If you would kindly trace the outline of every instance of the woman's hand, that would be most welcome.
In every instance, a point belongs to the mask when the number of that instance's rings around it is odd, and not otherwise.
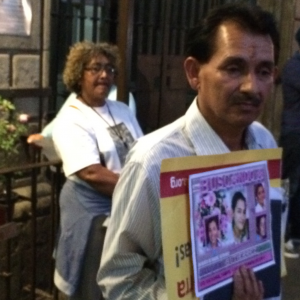
[[[38,133],[36,134],[31,134],[27,139],[27,143],[34,143],[36,141],[43,139],[43,135],[42,135]]]
[[[235,272],[233,282],[234,280],[234,291],[232,300],[263,300],[264,290],[262,282],[256,279],[255,275],[252,270],[247,268],[244,266],[242,266]]]

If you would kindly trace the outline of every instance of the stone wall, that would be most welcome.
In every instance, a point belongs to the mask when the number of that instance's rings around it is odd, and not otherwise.
[[[274,14],[278,24],[280,36],[280,46],[281,44],[278,66],[278,76],[280,77],[282,66],[291,55],[295,49],[294,34],[298,22],[296,21],[297,11],[299,12],[300,0],[291,0],[287,1],[283,0],[258,0],[257,2],[260,6]],[[274,88],[271,96],[265,106],[264,111],[260,119],[263,124],[271,131],[277,140],[279,139],[280,133],[282,106],[282,90],[280,82]]]
[[[32,221],[33,211],[31,210],[32,202],[30,188],[26,183],[15,191],[18,197],[14,206],[13,221],[17,224],[19,235],[9,240],[0,242],[0,274],[5,271],[8,261],[7,252],[10,252],[11,275],[9,297],[7,298],[8,286],[5,277],[0,276],[0,300],[10,299],[15,300],[28,299],[34,266],[32,257],[33,245],[36,245],[36,285],[37,299],[47,299],[47,294],[51,293],[53,272],[51,259],[53,248],[51,240],[52,220],[50,212],[51,199],[50,194],[51,188],[50,184],[40,182],[38,186],[38,197],[36,215],[36,240],[33,242],[32,227]],[[50,27],[50,14],[51,0],[22,0],[31,4],[32,14],[31,32],[29,36],[8,35],[0,34],[0,95],[5,92],[23,90],[32,90],[33,94],[27,93],[23,95],[19,93],[12,94],[14,102],[18,111],[29,114],[35,122],[39,114],[39,102],[42,101],[42,109],[46,113],[48,105],[48,97],[40,98],[35,91],[48,88]],[[17,0],[5,0],[1,3],[15,5],[14,9],[19,9]]]
[[[51,0],[26,0],[31,3],[32,11],[32,15],[31,32],[29,36],[23,36],[0,34],[0,96],[1,90],[16,89],[36,89],[47,88],[49,83],[49,53],[50,31],[50,14]],[[19,96],[12,99],[16,105],[18,110],[31,116],[38,116],[38,105],[40,100],[38,97],[25,95],[26,97]],[[47,110],[48,105],[46,97],[43,101],[43,109]],[[18,0],[8,0],[12,3]]]

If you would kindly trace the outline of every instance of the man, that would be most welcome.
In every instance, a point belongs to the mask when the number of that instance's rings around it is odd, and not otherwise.
[[[281,129],[280,145],[283,147],[283,179],[289,178],[289,211],[287,228],[286,233],[286,239],[284,255],[290,258],[298,258],[300,254],[296,252],[293,241],[296,240],[300,241],[300,154],[300,83],[299,79],[300,73],[300,54],[298,49],[293,56],[287,61],[283,69],[282,74],[283,107]],[[300,27],[294,36],[300,48]]]
[[[262,111],[263,105],[272,87],[275,74],[279,47],[278,34],[273,17],[268,13],[254,7],[232,4],[211,12],[205,21],[191,31],[187,38],[184,67],[189,83],[197,92],[197,96],[185,115],[173,123],[139,140],[130,153],[114,193],[112,214],[105,243],[100,269],[98,273],[98,282],[106,299],[121,300],[121,299],[142,300],[167,299],[164,274],[159,200],[160,196],[159,179],[162,159],[185,156],[218,154],[246,149],[275,148],[276,144],[271,134],[261,125],[254,121]],[[262,299],[263,291],[262,283],[257,281],[252,270],[242,267],[234,274],[234,288],[233,299],[252,300]]]

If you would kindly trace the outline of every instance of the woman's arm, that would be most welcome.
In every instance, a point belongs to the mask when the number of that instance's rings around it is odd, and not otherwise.
[[[102,164],[94,164],[89,166],[88,166],[80,170],[75,173],[80,179],[86,182],[99,192],[108,196],[112,196],[114,189],[119,177],[119,175],[114,173],[101,165]]]

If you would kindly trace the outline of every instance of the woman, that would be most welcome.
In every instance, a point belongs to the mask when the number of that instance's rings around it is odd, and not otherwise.
[[[219,238],[220,235],[219,228],[218,216],[214,216],[214,217],[209,218],[206,223],[206,230],[207,240],[207,244],[206,246],[208,250],[214,248],[221,246],[221,244]]]
[[[264,211],[266,207],[265,202],[265,190],[262,184],[263,183],[259,183],[254,186],[255,192],[255,197],[256,201],[255,212],[260,212]]]
[[[107,100],[107,96],[116,76],[119,62],[119,55],[117,47],[106,43],[95,44],[88,42],[81,42],[74,45],[70,50],[63,74],[63,80],[68,89],[77,95],[57,118],[53,131],[53,138],[56,149],[63,162],[63,169],[67,179],[62,189],[60,197],[60,230],[55,254],[56,266],[54,280],[57,287],[72,299],[102,299],[96,280],[105,233],[105,228],[103,224],[111,210],[111,197],[127,154],[132,144],[142,133],[135,116],[126,105],[120,102]]]
[[[247,222],[246,215],[246,200],[244,196],[241,192],[237,191],[233,196],[231,205],[233,217],[232,222],[232,227],[234,239],[234,242],[238,243],[246,241],[248,238]]]
[[[266,215],[261,215],[256,218],[256,240],[258,241],[262,240],[266,238]]]

